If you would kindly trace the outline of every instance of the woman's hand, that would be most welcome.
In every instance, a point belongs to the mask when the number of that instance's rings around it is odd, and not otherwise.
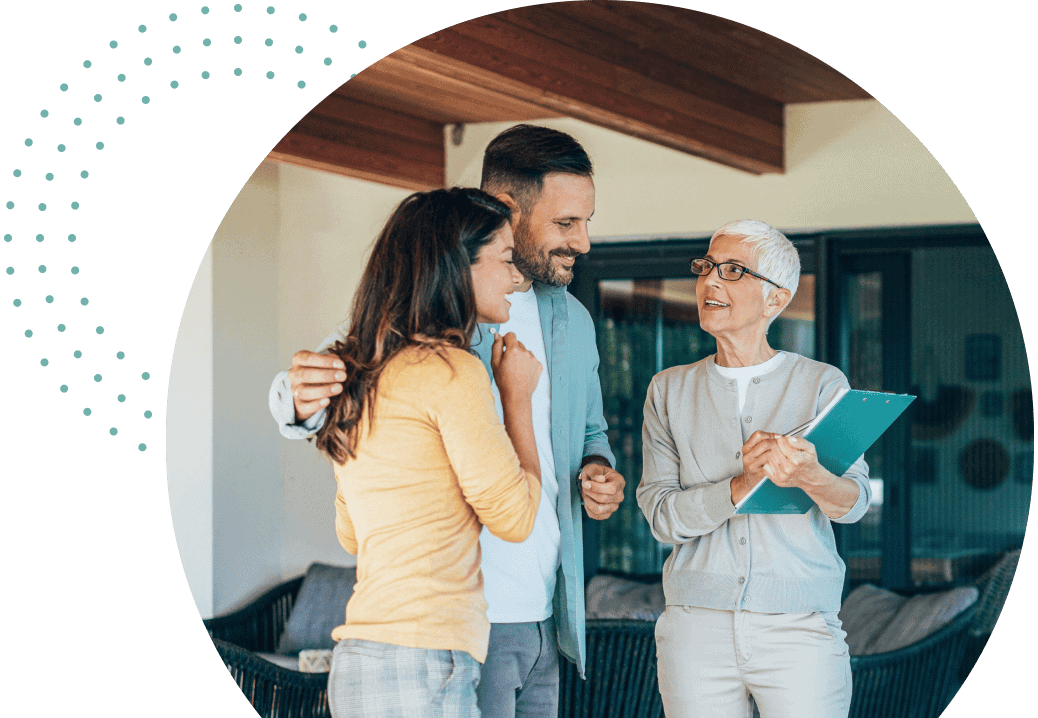
[[[769,478],[779,486],[795,486],[804,490],[829,519],[839,519],[853,508],[858,499],[860,491],[856,481],[832,474],[819,463],[815,446],[806,439],[776,435],[771,448],[764,458],[764,469]]]
[[[519,341],[514,333],[510,332],[506,335],[496,334],[492,345],[491,358],[491,367],[503,404],[530,399],[539,379],[543,367],[533,354]]]
[[[803,438],[775,435],[763,460],[764,473],[778,486],[797,486],[806,490],[821,488],[831,485],[837,478],[819,464],[815,447],[812,443]]]
[[[741,452],[743,467],[743,476],[749,484],[748,488],[751,488],[761,481],[767,474],[764,468],[769,451],[773,448],[775,434],[756,430],[749,438],[743,446]]]
[[[731,497],[733,505],[737,504],[743,497],[767,475],[764,467],[770,450],[774,445],[775,434],[756,430],[749,438],[743,446],[740,453],[743,465],[743,473],[733,478],[731,484]]]

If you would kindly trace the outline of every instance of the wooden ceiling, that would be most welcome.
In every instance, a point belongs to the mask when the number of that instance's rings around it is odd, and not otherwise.
[[[486,16],[434,33],[378,61],[340,87],[303,118],[269,154],[272,159],[410,189],[427,189],[444,185],[445,126],[477,122],[537,120],[568,116],[755,174],[780,173],[784,170],[784,104],[870,98],[866,92],[834,69],[788,43],[738,23],[707,14],[664,5],[606,0],[588,0],[532,6]]]

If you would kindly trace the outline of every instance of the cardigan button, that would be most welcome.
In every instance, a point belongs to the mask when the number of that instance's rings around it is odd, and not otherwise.
[[[749,424],[752,420],[752,418],[751,416],[747,416],[746,418],[745,416],[745,423]]]
[[[735,458],[738,459],[741,457],[741,451],[737,451],[735,454]]]
[[[745,545],[746,543],[746,538],[744,537],[740,539],[740,544]]]
[[[745,582],[745,578],[743,577],[739,577],[738,582],[739,584],[743,584]]]
[[[760,383],[760,377],[755,377],[752,379],[753,383],[758,384]]]

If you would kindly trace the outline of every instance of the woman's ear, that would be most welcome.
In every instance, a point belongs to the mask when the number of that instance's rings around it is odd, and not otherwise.
[[[783,288],[775,288],[770,293],[765,301],[765,306],[764,315],[769,318],[775,316],[785,309],[791,300],[792,296],[791,292],[787,289]]]
[[[508,206],[511,212],[510,224],[514,227],[519,223],[522,211],[520,207],[513,197],[507,192],[502,192],[495,195],[495,198]]]

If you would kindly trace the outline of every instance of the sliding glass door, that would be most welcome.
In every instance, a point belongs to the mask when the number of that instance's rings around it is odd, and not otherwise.
[[[944,230],[887,230],[821,238],[827,258],[827,302],[826,360],[844,370],[852,387],[914,394],[917,398],[905,413],[866,454],[874,494],[873,507],[861,522],[835,527],[851,586],[865,581],[890,587],[967,582],[977,577],[1005,551],[1021,545],[1030,501],[1034,454],[1032,394],[1019,321],[997,259],[979,228],[951,228]]]
[[[910,305],[908,275],[909,255],[905,253],[884,253],[865,256],[849,256],[840,259],[840,295],[835,316],[839,319],[838,346],[839,365],[843,367],[851,387],[862,390],[908,393],[909,313]],[[906,488],[905,459],[907,451],[907,417],[903,415],[866,452],[873,498],[870,509],[861,521],[840,527],[841,553],[847,565],[849,582],[869,582],[891,586],[908,586],[908,494]]]

